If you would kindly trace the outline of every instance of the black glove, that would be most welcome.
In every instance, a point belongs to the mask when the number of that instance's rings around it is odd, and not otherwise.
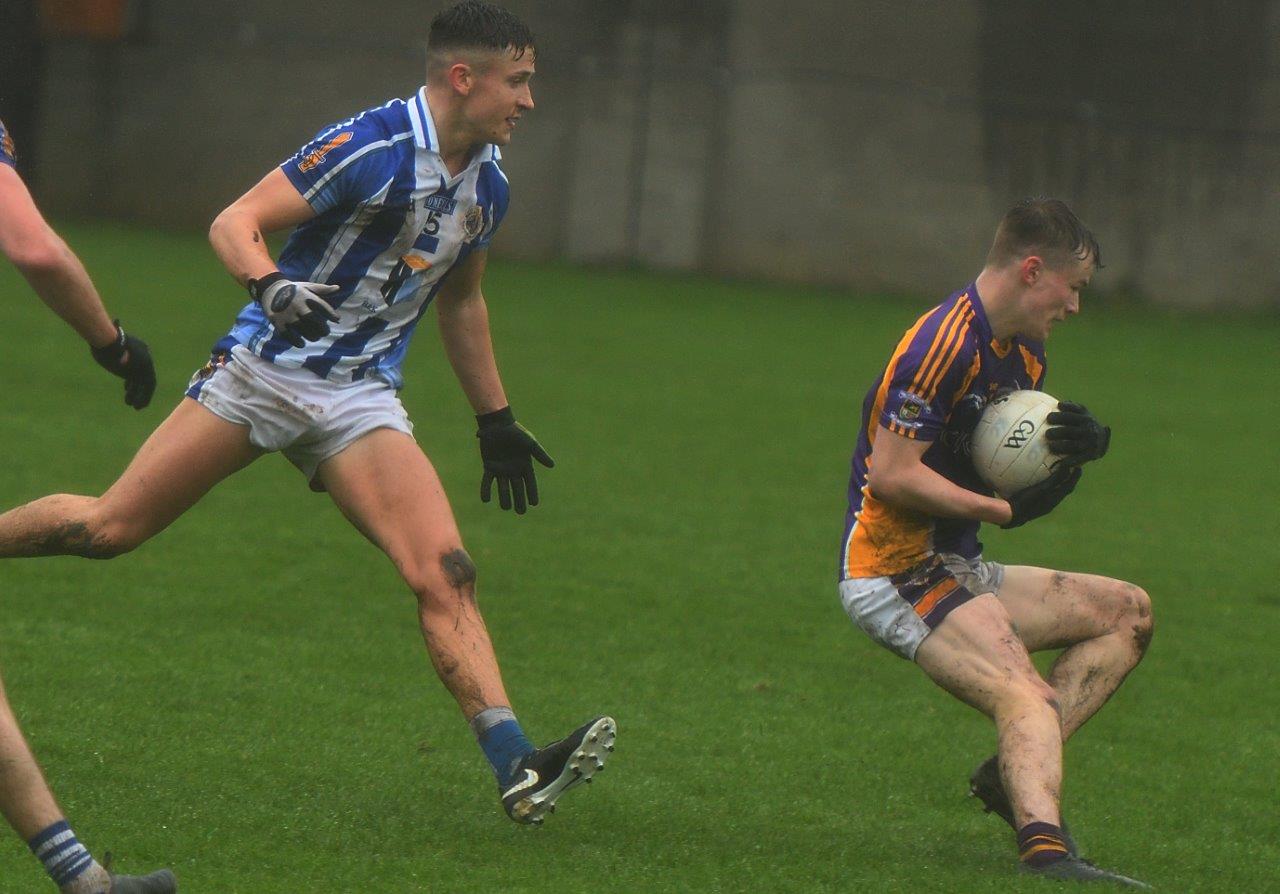
[[[260,306],[278,333],[295,347],[303,347],[306,341],[315,341],[329,334],[329,323],[338,321],[339,317],[325,298],[341,290],[337,285],[289,280],[278,271],[258,279],[250,279],[247,284],[250,295]]]
[[[1102,425],[1082,404],[1064,401],[1058,404],[1058,410],[1048,415],[1045,420],[1051,427],[1045,433],[1050,450],[1061,457],[1064,464],[1079,466],[1086,462],[1098,459],[1105,455],[1110,441],[1110,428]]]
[[[124,380],[126,404],[140,411],[149,404],[156,386],[156,374],[147,344],[137,337],[126,334],[116,319],[117,338],[104,347],[90,348],[93,359],[103,368]]]
[[[554,462],[531,433],[516,421],[510,406],[500,410],[477,416],[479,441],[484,470],[481,486],[481,501],[490,503],[492,482],[497,479],[500,506],[504,511],[513,507],[518,515],[526,512],[526,492],[528,505],[538,505],[537,486],[531,459],[536,459],[547,468],[554,468]]]
[[[1027,522],[1047,514],[1059,504],[1065,497],[1073,491],[1082,474],[1082,470],[1077,466],[1070,466],[1060,462],[1048,479],[1020,490],[1007,499],[1012,511],[1011,520],[1000,527],[1007,529],[1019,527]]]
[[[967,394],[953,406],[951,413],[947,419],[940,438],[951,450],[954,454],[967,457],[971,454],[971,441],[973,432],[981,417],[986,402],[977,394]]]

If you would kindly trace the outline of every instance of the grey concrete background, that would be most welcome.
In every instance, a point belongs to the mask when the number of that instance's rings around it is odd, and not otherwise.
[[[1020,195],[1051,194],[1068,199],[1100,236],[1107,269],[1096,283],[1182,308],[1280,308],[1280,0],[1204,0],[1175,4],[1150,0],[706,0],[542,0],[510,0],[539,36],[538,108],[524,121],[506,155],[514,202],[494,252],[514,257],[639,265],[722,275],[940,294],[976,273],[999,214]],[[416,89],[421,82],[424,32],[442,2],[297,0],[275,2],[168,0],[139,6],[140,33],[125,45],[103,46],[59,39],[46,45],[34,177],[40,200],[56,212],[203,229],[216,212],[323,125]]]

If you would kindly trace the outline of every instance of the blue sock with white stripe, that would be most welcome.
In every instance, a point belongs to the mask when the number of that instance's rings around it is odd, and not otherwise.
[[[481,748],[492,767],[500,786],[505,786],[513,779],[518,762],[526,755],[536,750],[523,732],[510,707],[489,707],[473,717],[470,724],[476,735]]]
[[[28,842],[30,849],[43,864],[51,879],[65,892],[94,867],[98,873],[105,874],[87,850],[78,840],[66,820],[61,820],[45,828]]]

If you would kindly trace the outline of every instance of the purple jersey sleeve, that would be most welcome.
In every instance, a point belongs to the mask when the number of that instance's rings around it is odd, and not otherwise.
[[[966,299],[943,305],[925,317],[912,333],[899,346],[886,374],[885,394],[877,422],[888,430],[912,439],[931,442],[938,438],[955,402],[972,376],[977,359],[977,347],[972,331],[973,311]]]

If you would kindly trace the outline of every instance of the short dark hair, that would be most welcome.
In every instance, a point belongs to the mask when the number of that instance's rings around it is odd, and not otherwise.
[[[451,50],[475,50],[497,52],[512,51],[518,60],[527,52],[536,55],[535,39],[529,27],[515,15],[507,10],[481,0],[465,0],[438,14],[431,23],[427,41],[429,66],[440,63],[442,54]]]
[[[1044,197],[1034,197],[1020,200],[1004,215],[997,229],[995,238],[987,258],[988,265],[1002,265],[1033,254],[1043,254],[1049,266],[1060,267],[1072,260],[1084,260],[1092,257],[1095,270],[1103,267],[1098,241],[1063,200]]]

